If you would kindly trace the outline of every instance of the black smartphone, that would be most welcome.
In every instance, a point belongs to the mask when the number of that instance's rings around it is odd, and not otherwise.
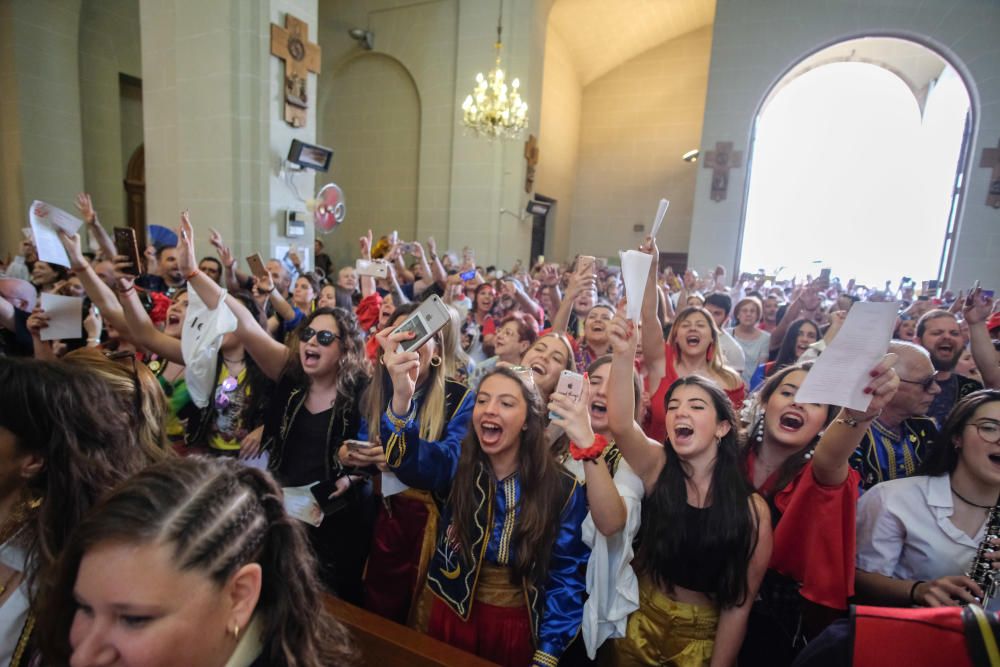
[[[331,498],[329,497],[336,489],[336,480],[326,480],[318,483],[311,487],[310,490],[325,516],[330,515],[347,506],[346,492],[339,497]]]
[[[114,227],[114,241],[117,255],[128,256],[131,266],[123,270],[124,273],[135,276],[140,275],[143,271],[135,230],[131,228]]]

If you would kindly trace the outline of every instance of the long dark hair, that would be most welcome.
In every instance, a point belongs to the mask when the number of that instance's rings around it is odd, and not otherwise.
[[[519,453],[519,476],[521,496],[518,500],[520,511],[511,541],[519,546],[511,564],[511,583],[518,585],[524,580],[538,586],[545,582],[552,550],[559,524],[560,512],[566,502],[559,475],[564,474],[545,441],[545,409],[537,390],[525,382],[510,368],[498,367],[483,378],[479,385],[480,390],[489,378],[498,375],[514,380],[520,388],[527,410]],[[471,558],[471,527],[475,525],[479,500],[476,496],[477,479],[483,474],[492,479],[488,457],[482,450],[474,428],[471,423],[461,446],[461,452],[449,499],[453,512],[454,529],[465,558]]]
[[[310,327],[315,319],[323,314],[335,319],[340,335],[339,343],[342,351],[337,372],[337,390],[338,396],[349,394],[368,373],[369,366],[365,357],[364,342],[356,317],[351,311],[338,307],[317,308],[303,318],[290,338],[289,346],[290,350],[288,372],[303,383],[308,383],[308,378],[302,369],[299,354],[300,341],[299,334],[303,329]]]
[[[99,544],[116,541],[132,544],[161,544],[172,550],[172,562],[181,571],[194,571],[204,575],[221,587],[241,566],[257,562],[262,568],[262,586],[255,613],[260,620],[265,664],[292,667],[315,667],[354,664],[355,655],[344,627],[324,611],[316,567],[301,524],[284,512],[281,490],[269,475],[231,460],[190,457],[153,465],[116,488],[84,518],[73,534],[53,576],[46,587],[38,616],[40,645],[48,661],[64,663],[71,651],[67,641],[76,607],[72,593],[81,561],[88,551]]]
[[[774,495],[786,487],[799,473],[809,459],[807,457],[817,444],[822,433],[822,428],[811,442],[786,459],[778,469],[776,482],[771,490],[764,496],[770,504]],[[799,371],[809,372],[814,362],[808,361],[800,364],[786,366],[769,377],[758,392],[757,397],[760,406],[765,406],[771,397],[790,374]],[[746,434],[746,441],[741,451],[741,464],[745,474],[749,471],[748,459],[750,454],[759,455],[761,443],[755,437],[764,427],[763,421],[765,417],[763,409]],[[827,405],[826,425],[830,423],[839,408],[835,406]]]
[[[780,369],[789,365],[795,364],[798,357],[796,350],[797,342],[797,338],[802,327],[806,325],[811,325],[816,329],[817,340],[819,340],[820,334],[819,326],[812,320],[803,318],[795,321],[789,327],[783,339],[775,360],[774,369]]]
[[[1000,400],[1000,390],[992,389],[984,389],[969,394],[956,403],[949,413],[941,430],[940,435],[917,473],[923,475],[936,476],[953,473],[961,456],[956,447],[956,443],[976,411],[982,405]]]
[[[703,521],[696,535],[686,534],[687,486],[690,475],[685,464],[676,453],[668,437],[665,441],[666,457],[665,464],[652,491],[646,497],[642,506],[642,526],[637,560],[639,569],[650,574],[661,588],[670,587],[670,572],[676,571],[677,564],[691,560],[694,553],[709,552],[724,554],[724,563],[714,591],[709,592],[720,607],[727,608],[744,604],[748,594],[747,568],[757,543],[757,526],[759,519],[754,503],[750,499],[753,492],[742,473],[738,458],[736,415],[724,391],[711,381],[697,376],[688,376],[674,381],[663,400],[666,407],[677,389],[683,386],[696,387],[708,394],[715,409],[717,421],[730,423],[729,432],[719,440]]]
[[[95,374],[69,364],[3,357],[0,362],[0,426],[14,434],[16,451],[36,455],[44,461],[44,468],[27,482],[29,493],[43,501],[27,526],[26,543],[29,581],[39,572],[43,578],[63,549],[71,531],[100,496],[119,482],[153,462],[148,448],[141,446],[129,412],[119,409],[120,403],[111,386]]]

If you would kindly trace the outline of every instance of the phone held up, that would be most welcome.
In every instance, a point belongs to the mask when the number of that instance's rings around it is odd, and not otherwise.
[[[415,334],[414,338],[400,341],[396,352],[407,352],[415,350],[423,345],[450,321],[450,315],[447,307],[437,295],[433,295],[422,303],[420,307],[412,313],[397,327],[396,332],[402,332],[411,331]]]
[[[132,266],[123,270],[124,273],[134,276],[138,276],[144,271],[139,252],[136,234],[133,228],[114,227],[114,241],[117,255],[127,256]]]
[[[574,401],[572,402],[578,402],[582,396],[583,378],[582,374],[567,370],[561,372],[559,380],[554,393],[566,395]],[[549,418],[560,418],[562,416],[550,411]]]

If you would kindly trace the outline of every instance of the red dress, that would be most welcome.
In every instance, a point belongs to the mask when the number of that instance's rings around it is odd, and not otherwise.
[[[645,434],[656,441],[661,443],[665,441],[666,432],[665,423],[665,410],[664,399],[670,387],[679,377],[676,371],[674,363],[675,354],[672,345],[666,344],[665,349],[665,367],[666,373],[651,397],[649,408],[642,426]],[[746,397],[746,386],[742,382],[736,389],[723,389],[737,411],[741,408]]]
[[[839,486],[824,486],[815,479],[810,460],[787,486],[774,495],[773,504],[781,519],[775,523],[773,549],[769,568],[800,582],[799,594],[804,598],[825,607],[842,610],[847,609],[847,601],[854,593],[856,530],[856,508],[860,476],[852,467],[846,478]],[[769,495],[776,480],[777,471],[757,490],[764,495]],[[751,452],[747,461],[747,476],[752,481],[756,456]]]

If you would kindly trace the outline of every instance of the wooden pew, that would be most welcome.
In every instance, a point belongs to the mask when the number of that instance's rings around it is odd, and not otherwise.
[[[363,664],[367,667],[495,667],[495,664],[358,607],[354,606],[327,594],[324,603],[329,612],[348,628],[363,658]]]

